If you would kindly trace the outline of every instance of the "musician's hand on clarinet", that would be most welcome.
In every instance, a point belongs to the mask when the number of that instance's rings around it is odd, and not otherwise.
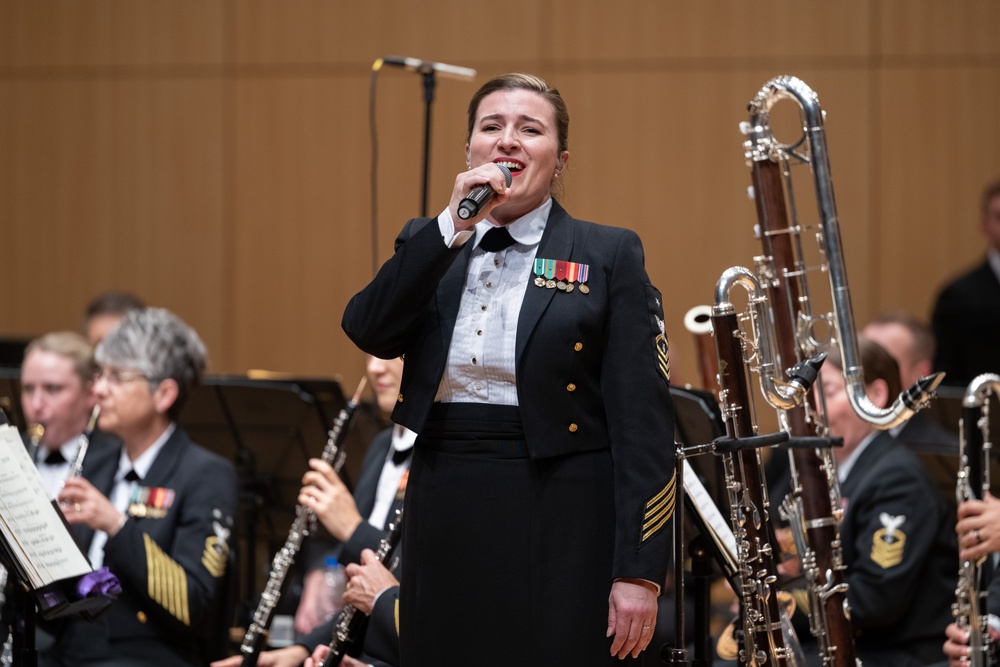
[[[610,651],[611,655],[623,659],[627,656],[637,657],[649,644],[653,636],[657,612],[657,594],[654,586],[651,582],[640,579],[619,579],[613,583],[609,600],[609,610],[607,636],[614,638]]]
[[[106,532],[110,538],[116,535],[121,526],[122,513],[118,511],[110,501],[88,481],[82,477],[74,477],[66,480],[65,484],[58,497],[59,504],[69,524],[73,525],[83,524],[95,530]]]
[[[949,667],[960,667],[968,664],[967,658],[969,650],[968,644],[969,638],[969,634],[953,622],[948,625],[945,632],[947,639],[943,646],[943,651],[947,658]]]
[[[341,542],[347,541],[353,534],[355,530],[363,521],[350,491],[329,464],[320,459],[310,459],[309,464],[311,469],[303,477],[303,486],[298,497],[298,503],[312,510],[329,533]]]
[[[999,499],[987,493],[983,500],[970,500],[962,502],[958,508],[958,520],[955,531],[958,533],[959,557],[964,560],[975,560],[991,552],[1000,551],[1000,503]]]
[[[370,549],[364,549],[361,554],[361,564],[353,563],[346,566],[345,570],[348,577],[347,587],[342,600],[344,604],[350,604],[365,614],[370,615],[374,606],[375,600],[380,593],[389,588],[400,585],[398,581],[393,575],[377,558],[374,552]]]
[[[294,645],[289,647],[259,652],[257,663],[258,667],[297,667],[303,664],[303,661],[308,661],[308,651],[303,645]],[[244,659],[242,655],[235,655],[222,660],[211,662],[209,667],[240,667]]]
[[[305,659],[304,667],[317,667],[320,663],[330,651],[329,646],[325,645],[320,645],[315,650],[312,657]],[[341,658],[340,667],[369,667],[364,663],[348,655],[345,655]]]

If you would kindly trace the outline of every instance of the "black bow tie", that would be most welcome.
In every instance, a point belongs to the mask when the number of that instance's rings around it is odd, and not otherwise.
[[[392,454],[392,461],[394,465],[399,466],[401,465],[409,459],[412,453],[412,447],[403,450],[399,450],[393,449]]]
[[[57,449],[49,452],[44,459],[43,464],[51,466],[68,463],[66,459],[61,452],[62,451]]]
[[[141,481],[141,477],[138,475],[134,469],[132,469],[125,475],[124,480],[130,482],[134,482]]]
[[[506,226],[501,227],[492,227],[484,234],[479,243],[479,247],[488,252],[498,252],[507,248],[516,243]]]

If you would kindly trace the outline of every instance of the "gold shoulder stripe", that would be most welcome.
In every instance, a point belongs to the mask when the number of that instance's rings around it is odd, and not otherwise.
[[[397,598],[394,604],[394,614],[395,628],[398,637],[399,634],[399,599]]]
[[[160,605],[185,625],[190,626],[190,618],[186,575],[182,567],[165,553],[149,535],[143,534],[144,539],[147,563],[147,575],[148,593],[151,599]]]
[[[645,503],[642,521],[641,542],[644,542],[652,537],[666,525],[673,513],[675,503],[676,479],[676,471],[665,486]]]

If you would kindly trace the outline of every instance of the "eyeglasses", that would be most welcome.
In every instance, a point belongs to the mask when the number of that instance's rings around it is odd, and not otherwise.
[[[104,379],[110,384],[115,385],[119,385],[139,380],[148,380],[149,377],[138,371],[112,368],[105,368],[97,372],[93,376],[94,382]]]

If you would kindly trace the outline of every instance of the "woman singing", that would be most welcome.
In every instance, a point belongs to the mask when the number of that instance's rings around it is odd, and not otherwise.
[[[558,91],[533,75],[508,73],[486,83],[469,102],[465,171],[457,175],[449,206],[436,218],[410,219],[398,237],[395,253],[369,285],[348,303],[342,325],[357,346],[382,359],[405,355],[402,387],[392,419],[418,433],[405,501],[402,580],[399,607],[402,664],[412,667],[447,665],[604,665],[647,648],[655,622],[657,593],[666,573],[674,495],[673,417],[661,301],[644,268],[641,242],[633,232],[574,219],[551,195],[568,165],[568,110]],[[458,215],[460,200],[485,183],[496,195],[467,220]],[[513,175],[508,188],[501,164]]]

